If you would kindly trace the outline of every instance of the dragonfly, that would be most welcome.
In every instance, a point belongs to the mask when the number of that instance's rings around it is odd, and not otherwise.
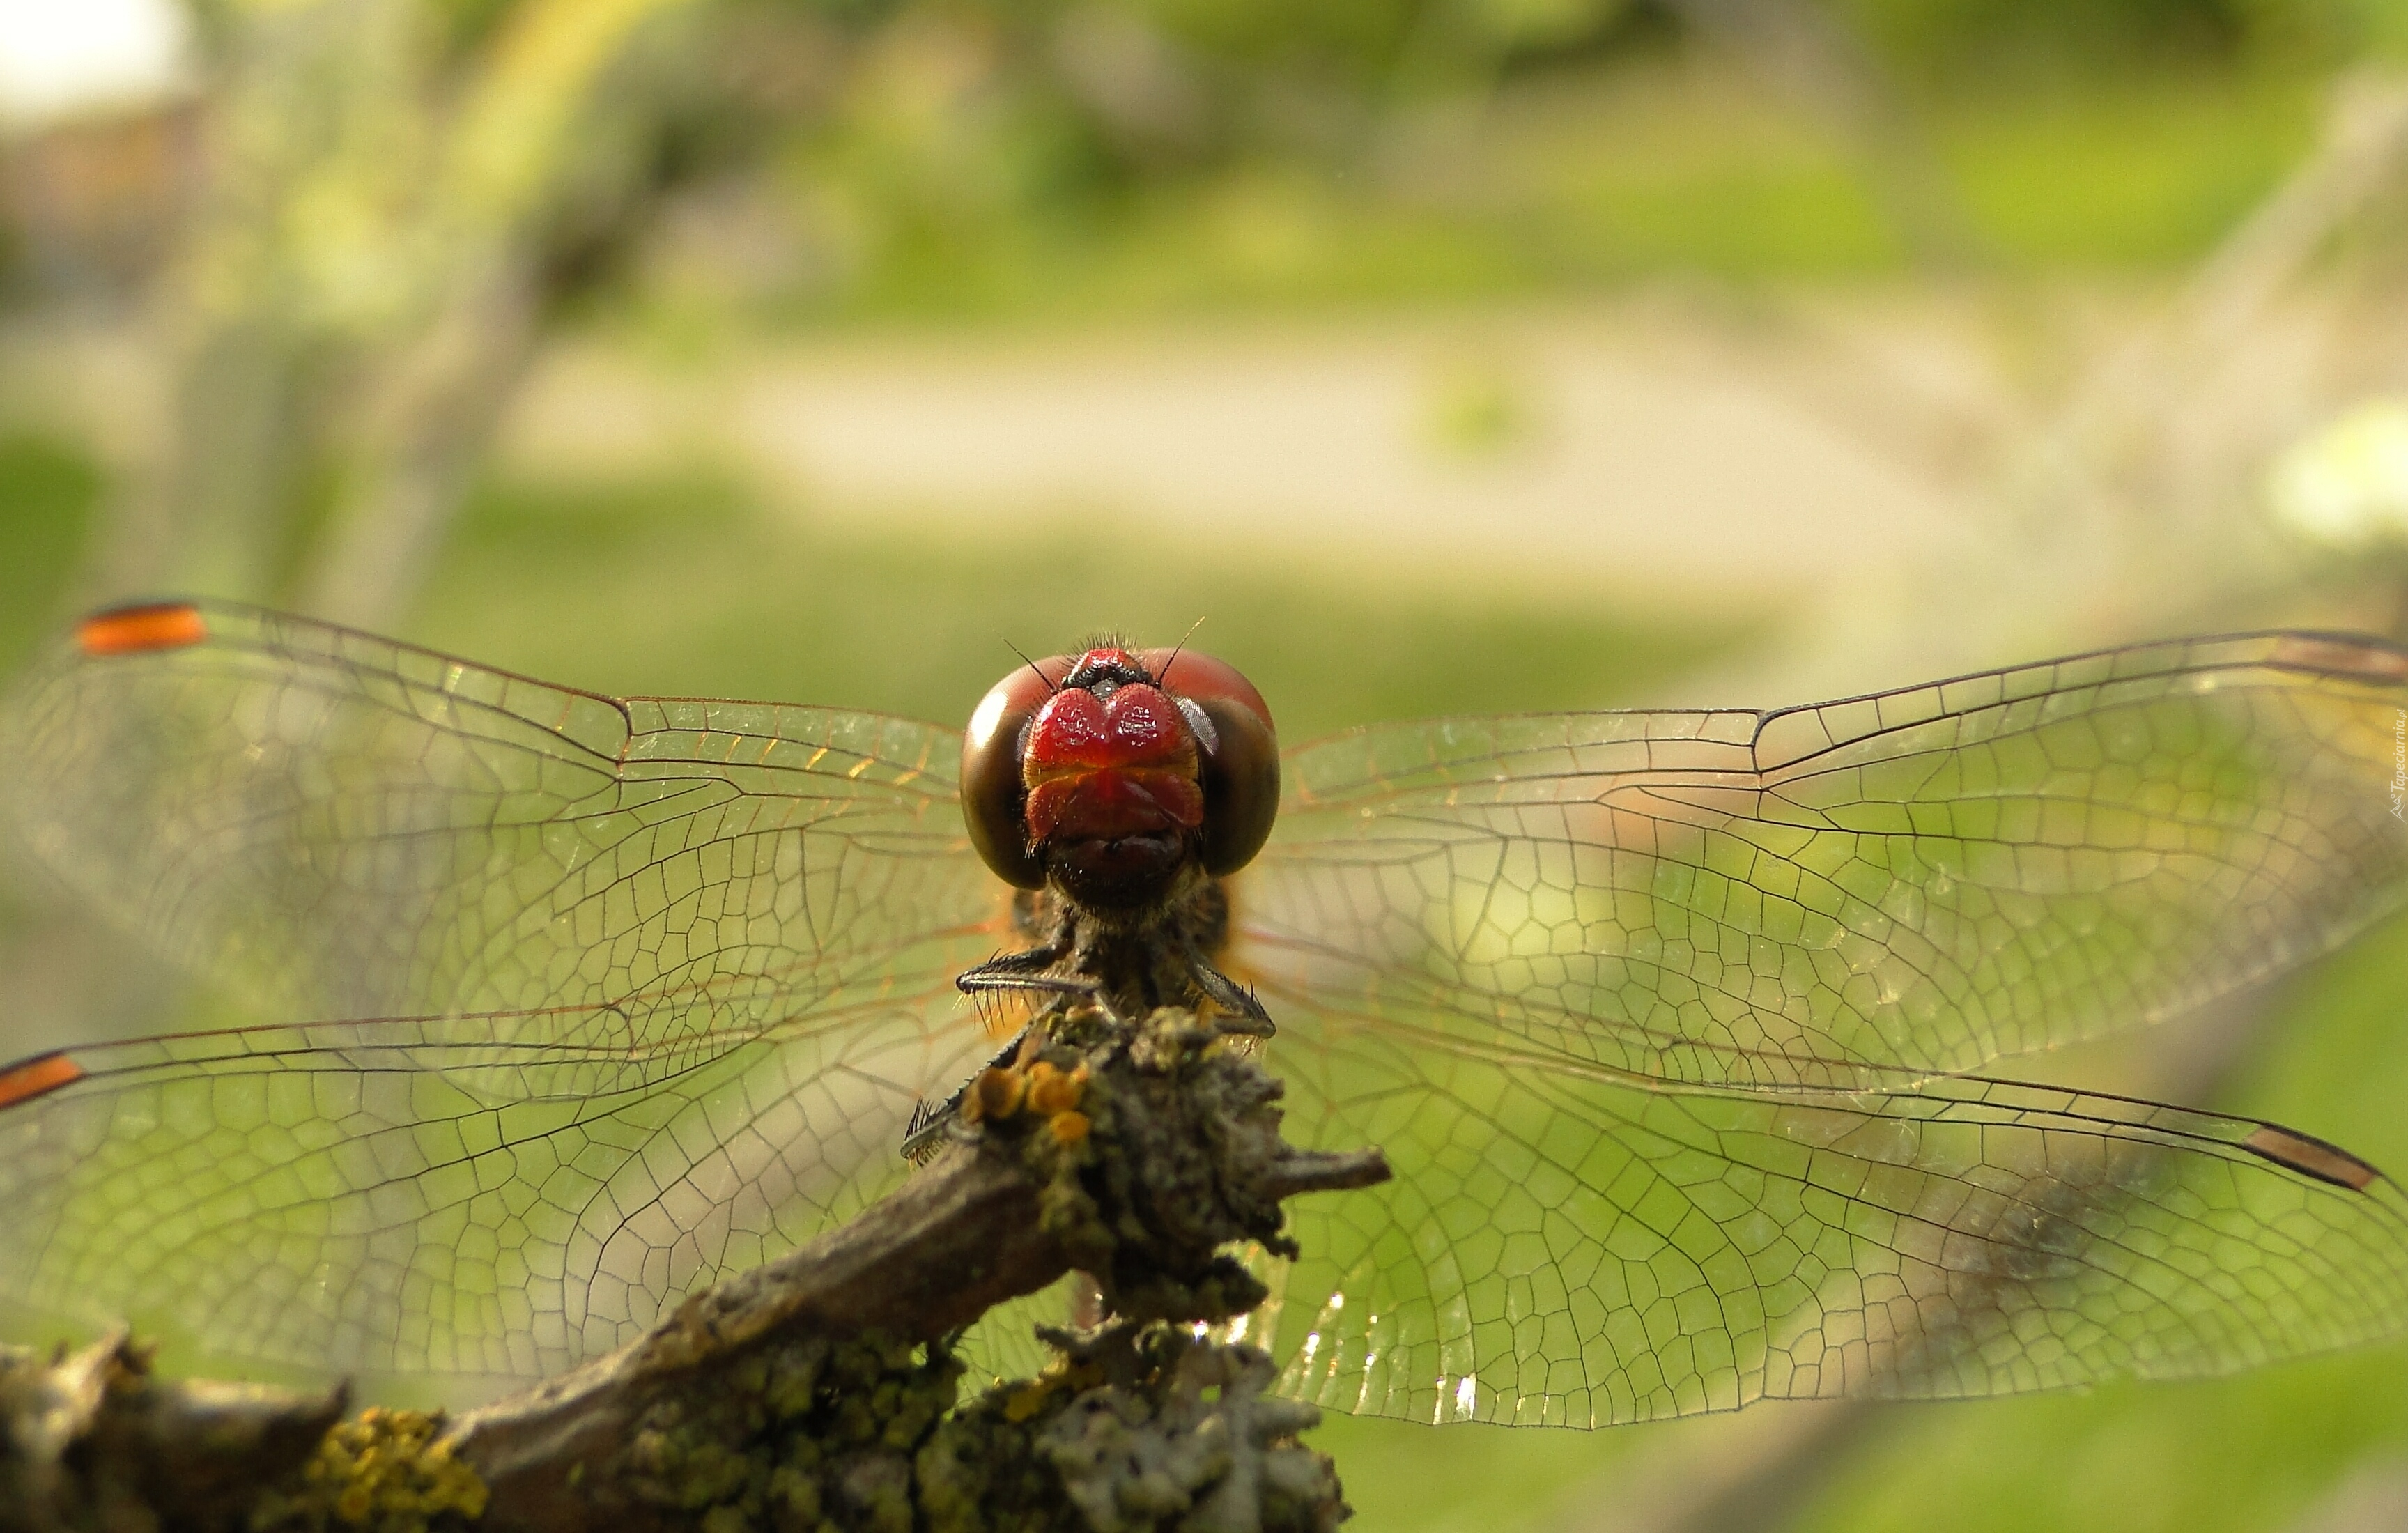
[[[913,1175],[903,1139],[997,1051],[994,1016],[961,989],[1076,983],[1033,902],[1096,923],[1178,890],[1169,969],[1283,1080],[1288,1138],[1310,1148],[1385,1150],[1393,1182],[1294,1203],[1295,1258],[1256,1257],[1273,1297],[1232,1325],[1282,1360],[1283,1393],[1343,1411],[1413,1419],[1598,1426],[1806,1397],[1982,1397],[2121,1378],[2203,1376],[2396,1335],[2408,1322],[2408,1200],[2372,1165],[2305,1133],[2242,1117],[1980,1075],[1986,1063],[2155,1023],[2327,952],[2400,908],[2408,875],[2401,786],[2408,652],[2368,638],[2279,632],[2143,644],[1798,709],[1561,712],[1371,724],[1283,751],[1261,696],[1219,661],[1109,648],[1018,669],[960,730],[851,709],[584,693],[306,619],[222,603],[177,603],[101,613],[48,651],[0,716],[0,782],[24,838],[63,878],[240,1005],[247,1025],[52,1050],[0,1070],[0,1302],[42,1321],[126,1321],[213,1360],[500,1389],[627,1342],[693,1292],[831,1228]],[[1094,767],[1125,780],[1097,797],[1045,786]]]

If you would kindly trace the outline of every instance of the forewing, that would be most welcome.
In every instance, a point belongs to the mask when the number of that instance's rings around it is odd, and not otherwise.
[[[1598,713],[1452,720],[1375,727],[1293,752],[1280,830],[1240,888],[1240,963],[1271,1005],[1314,997],[1484,1040],[1501,1034],[1566,1059],[1681,1082],[1885,1087],[2151,1021],[2322,951],[2399,906],[2408,882],[2408,825],[2401,821],[2408,654],[2372,641],[2281,634],[2137,647],[1779,713]]]
[[[11,808],[43,860],[173,957],[242,993],[278,1021],[580,1007],[732,977],[775,976],[800,999],[898,965],[922,969],[963,930],[995,915],[989,883],[968,854],[955,803],[956,732],[883,715],[770,704],[605,697],[541,683],[300,618],[211,604],[196,608],[206,637],[168,648],[101,653],[64,645],[38,668],[0,725]]]
[[[2408,1320],[2408,1205],[2393,1183],[2345,1153],[2274,1126],[2134,1101],[1975,1079],[1936,1080],[1907,1093],[1662,1089],[1506,1047],[1484,1052],[1450,1037],[1290,1010],[1271,1049],[1288,1090],[1290,1137],[1321,1147],[1383,1146],[1399,1174],[1383,1187],[1301,1199],[1289,1211],[1301,1260],[1263,1264],[1276,1295],[1248,1324],[1286,1363],[1282,1391],[1340,1411],[1415,1419],[1592,1426],[1737,1408],[1757,1398],[1979,1397],[2134,1377],[2209,1375],[2393,1334]]]
[[[901,1133],[916,1100],[952,1086],[994,1047],[952,992],[951,978],[997,944],[999,903],[962,837],[952,778],[956,735],[884,716],[768,705],[599,698],[308,622],[216,605],[192,609],[202,636],[162,646],[87,646],[51,656],[10,710],[2,744],[27,833],[46,859],[179,958],[243,993],[266,1015],[386,1020],[265,1027],[80,1050],[0,1079],[0,1294],[43,1307],[158,1320],[220,1355],[372,1369],[523,1375],[614,1345],[691,1288],[817,1232],[897,1179]]]

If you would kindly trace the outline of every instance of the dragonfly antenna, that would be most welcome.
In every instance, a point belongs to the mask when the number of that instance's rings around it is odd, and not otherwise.
[[[1157,684],[1167,682],[1169,670],[1189,639],[1206,618],[1200,614],[1188,629],[1165,661],[1156,678]]]
[[[1058,692],[1059,688],[1055,682],[1042,671],[1039,666],[1007,638],[1004,641],[1007,648],[1023,661],[1031,670],[1037,674],[1047,688],[1049,694]]]

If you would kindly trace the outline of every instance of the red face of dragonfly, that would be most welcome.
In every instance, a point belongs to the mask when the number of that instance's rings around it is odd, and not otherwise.
[[[1297,1203],[1277,1301],[1247,1317],[1284,1367],[1278,1388],[1340,1409],[1414,1418],[1598,1425],[1813,1395],[1982,1395],[2137,1375],[2205,1374],[2408,1329],[2408,1198],[2366,1162],[2274,1125],[1971,1074],[1988,1061],[2150,1022],[2318,953],[2408,904],[2408,827],[2394,811],[2408,653],[2380,641],[2279,633],[2146,645],[1807,708],[1442,719],[1374,724],[1272,754],[1269,715],[1251,685],[1205,656],[1107,649],[1045,661],[995,689],[965,738],[948,727],[845,709],[584,694],[298,618],[182,603],[101,615],[48,654],[0,714],[0,804],[46,862],[242,1007],[243,1026],[58,1049],[0,1067],[0,1312],[163,1332],[212,1360],[499,1385],[627,1342],[699,1287],[824,1231],[902,1181],[907,1127],[995,1054],[955,981],[1025,937],[998,906],[996,881],[1140,903],[1239,869],[1225,949],[1277,1026],[1264,1044],[1291,1143],[1387,1153],[1393,1183]],[[996,1373],[1028,1367],[1026,1311],[981,1325]]]
[[[1048,658],[1010,673],[986,695],[972,716],[963,747],[962,805],[974,845],[990,868],[1018,888],[1043,888],[1050,879],[1083,906],[1123,910],[1158,904],[1191,865],[1216,878],[1234,872],[1251,860],[1268,836],[1277,809],[1280,766],[1268,708],[1250,682],[1225,662],[1191,652],[1103,647]]]

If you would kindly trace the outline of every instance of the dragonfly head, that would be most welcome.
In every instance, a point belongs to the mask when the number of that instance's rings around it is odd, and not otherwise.
[[[1103,643],[1076,655],[1054,655],[1017,670],[992,688],[973,714],[965,742],[960,793],[971,839],[989,867],[1014,886],[1035,889],[1053,883],[1078,903],[1102,909],[1137,910],[1162,901],[1191,864],[1214,878],[1238,870],[1258,852],[1273,823],[1280,791],[1276,738],[1268,707],[1253,685],[1228,664],[1191,651],[1137,650]]]

